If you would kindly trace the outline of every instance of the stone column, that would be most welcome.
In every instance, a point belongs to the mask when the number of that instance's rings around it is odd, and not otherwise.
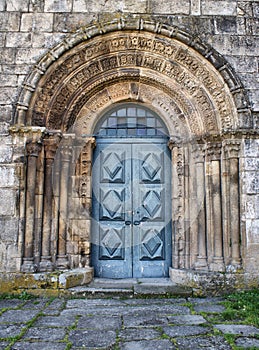
[[[90,253],[91,231],[91,220],[92,198],[92,164],[93,150],[96,144],[95,138],[91,137],[83,140],[84,144],[80,157],[80,167],[79,171],[80,173],[79,194],[84,215],[84,227],[85,233],[81,234],[81,238],[78,243],[79,257],[80,266],[85,266],[90,265]]]
[[[210,220],[211,228],[210,226],[212,237],[213,253],[213,257],[212,262],[210,265],[210,269],[213,271],[224,271],[223,246],[223,238],[222,215],[221,188],[221,142],[216,142],[214,143],[209,143],[207,147],[207,152],[208,158],[210,162],[210,176],[209,191],[211,207],[211,222]]]
[[[26,147],[27,157],[27,169],[26,192],[26,196],[25,219],[25,225],[24,248],[23,257],[22,272],[36,272],[36,266],[34,263],[34,240],[35,218],[35,195],[36,179],[37,159],[42,146],[38,133],[34,138],[27,141]]]
[[[43,218],[42,243],[41,252],[40,271],[53,271],[53,266],[51,254],[51,240],[52,218],[52,210],[53,188],[52,186],[53,182],[52,175],[53,165],[57,147],[60,140],[60,133],[53,133],[49,132],[47,136],[44,140],[44,151],[45,163],[44,186],[44,195]]]
[[[240,140],[227,140],[223,142],[227,158],[226,160],[228,163],[228,174],[229,178],[228,185],[229,186],[228,191],[229,195],[228,202],[229,216],[228,220],[229,224],[230,242],[231,252],[231,269],[234,270],[239,269],[241,264],[240,241],[240,214],[239,191],[239,160]]]
[[[60,160],[60,186],[59,213],[59,222],[58,239],[57,260],[56,264],[58,269],[64,269],[68,268],[68,259],[66,247],[67,241],[67,233],[68,211],[68,197],[69,175],[69,166],[71,161],[72,149],[72,137],[68,135],[63,135],[62,143],[60,147],[60,151],[61,155]]]
[[[184,203],[184,166],[183,149],[181,145],[177,144],[172,140],[170,140],[167,146],[171,149],[172,172],[172,237],[172,267],[176,269],[184,268]]]
[[[200,144],[195,147],[193,152],[195,167],[195,195],[196,203],[192,203],[197,206],[193,209],[196,215],[195,222],[196,220],[197,236],[197,247],[198,245],[197,254],[197,260],[194,265],[195,269],[208,270],[207,253],[206,230],[205,190],[205,181],[204,160],[204,145]]]

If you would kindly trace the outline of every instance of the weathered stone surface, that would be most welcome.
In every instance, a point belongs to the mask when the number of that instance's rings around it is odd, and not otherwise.
[[[255,338],[241,337],[235,340],[235,344],[239,347],[242,347],[243,349],[254,348],[259,348],[259,339]]]
[[[236,6],[236,1],[229,0],[225,1],[220,1],[220,4],[218,1],[212,0],[205,0],[207,1],[202,1],[201,10],[202,8],[202,14],[205,15],[210,15],[214,16],[219,15],[228,16],[232,16],[236,14],[237,4]]]
[[[25,350],[23,349],[30,350],[43,350],[41,349],[48,350],[53,350],[53,346],[55,349],[56,350],[64,350],[66,349],[66,345],[65,343],[61,343],[55,342],[57,343],[49,342],[39,342],[35,341],[37,342],[19,342],[14,345],[11,349],[14,350]]]
[[[16,191],[11,190],[7,189],[0,189],[0,195],[3,200],[0,204],[0,215],[5,216],[11,216],[15,214],[16,204]],[[5,225],[7,224],[5,220],[1,222]],[[7,233],[3,233],[4,235]],[[13,224],[12,222],[11,226]],[[6,225],[5,228],[7,228]]]
[[[157,330],[153,329],[127,328],[129,329],[127,329],[120,331],[119,335],[118,335],[121,340],[126,341],[148,340],[155,339],[160,337],[160,333]]]
[[[170,337],[175,338],[175,337],[184,336],[184,337],[189,336],[199,335],[206,334],[210,332],[211,332],[211,328],[192,325],[193,326],[177,326],[163,327],[163,329],[164,333]]]
[[[215,329],[216,328],[225,334],[235,334],[245,336],[253,336],[257,334],[259,334],[259,329],[253,326],[243,325],[227,325],[224,324],[220,325],[215,325]]]
[[[53,30],[53,19],[54,15],[50,13],[23,13],[21,19],[21,31],[24,32],[52,32]]]
[[[76,330],[71,332],[69,336],[69,340],[77,347],[86,348],[90,347],[99,348],[110,348],[115,345],[116,341],[116,333],[115,331],[111,331],[109,330],[105,332],[105,337],[100,337],[100,334],[94,330]]]
[[[161,6],[161,2],[157,1],[158,0],[153,0],[151,3],[151,11],[155,13],[160,13],[183,14],[190,14],[190,4],[189,0],[177,1],[171,2],[173,1],[164,1],[163,6]]]
[[[21,332],[22,330],[25,326],[24,324],[18,325],[12,325],[0,324],[0,338],[7,338],[14,337],[18,336]]]
[[[144,340],[136,342],[137,341],[132,341],[122,344],[121,347],[122,350],[143,350],[141,349],[150,350],[156,349],[161,350],[173,350],[177,348],[168,340],[162,339],[164,340]]]
[[[26,333],[23,335],[22,339],[27,340],[33,341],[37,340],[50,342],[54,341],[58,341],[64,339],[66,335],[66,331],[65,329],[55,328],[41,327],[43,328],[32,328],[28,329]]]
[[[196,305],[194,306],[194,310],[197,312],[214,313],[216,313],[221,312],[225,310],[225,307],[223,305],[213,304],[204,304],[200,305]]]
[[[47,12],[70,12],[72,9],[73,0],[61,0],[57,2],[54,2],[50,0],[45,0],[45,4],[44,11]]]
[[[196,337],[194,342],[192,338],[177,338],[176,341],[179,350],[199,350],[202,348],[206,348],[212,350],[231,350],[231,347],[226,341],[223,337],[217,337]]]
[[[198,315],[184,315],[180,316],[172,316],[168,317],[169,323],[179,325],[195,325],[204,324],[207,322],[202,316]]]
[[[24,310],[21,314],[20,310],[7,310],[5,313],[0,316],[0,322],[3,322],[3,320],[6,322],[15,324],[18,323],[23,323],[23,324],[27,322],[37,314],[39,312],[36,310]]]

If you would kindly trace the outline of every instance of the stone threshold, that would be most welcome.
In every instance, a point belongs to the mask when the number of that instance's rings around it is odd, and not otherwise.
[[[131,297],[164,296],[170,296],[175,297],[179,296],[184,297],[188,297],[192,295],[192,289],[184,286],[180,286],[171,281],[170,278],[139,278],[117,279],[94,278],[88,285],[83,285],[74,287],[68,289],[69,295],[77,297],[111,297],[115,296],[126,297]]]

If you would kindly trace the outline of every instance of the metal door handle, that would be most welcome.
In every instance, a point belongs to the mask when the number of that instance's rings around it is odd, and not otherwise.
[[[125,221],[125,225],[131,225],[131,221]]]
[[[140,225],[140,221],[134,221],[134,225]]]

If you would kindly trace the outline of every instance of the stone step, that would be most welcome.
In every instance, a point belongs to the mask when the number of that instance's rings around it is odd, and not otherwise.
[[[113,279],[95,278],[90,284],[86,285],[73,287],[68,289],[70,295],[76,297],[111,297],[115,296],[120,297],[141,297],[154,296],[152,297],[161,296],[184,297],[192,296],[192,289],[186,287],[180,286],[174,283],[168,278],[151,278],[129,279]]]

